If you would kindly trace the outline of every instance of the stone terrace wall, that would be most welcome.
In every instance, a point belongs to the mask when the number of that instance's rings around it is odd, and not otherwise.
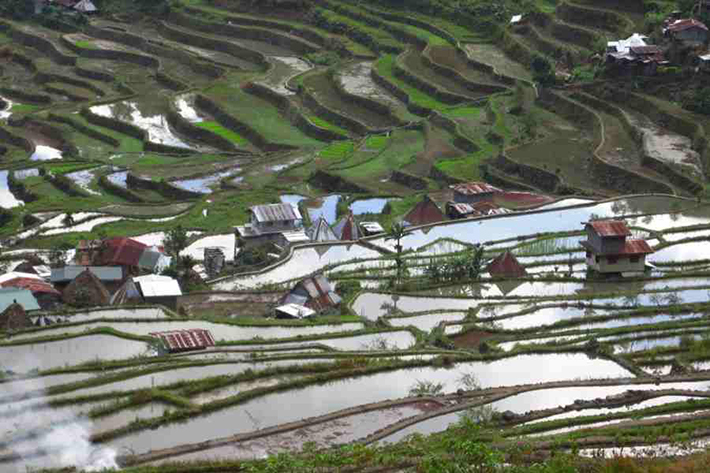
[[[6,23],[0,21],[0,31],[9,31],[10,36],[16,41],[26,46],[36,49],[49,57],[57,64],[75,66],[77,59],[76,57],[62,54],[52,42],[43,38],[25,32]]]
[[[371,70],[371,76],[374,82],[388,91],[393,95],[407,105],[407,109],[412,113],[419,116],[426,117],[432,112],[432,109],[418,105],[410,99],[409,95],[395,84],[391,82],[382,76],[373,67]]]
[[[127,175],[126,182],[128,188],[143,189],[155,191],[169,200],[188,200],[202,197],[204,194],[193,192],[176,187],[165,181],[161,181],[157,182],[149,179],[144,179],[129,172]]]

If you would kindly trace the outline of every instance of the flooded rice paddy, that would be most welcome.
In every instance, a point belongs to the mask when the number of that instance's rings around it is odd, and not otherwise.
[[[7,209],[23,205],[23,202],[15,197],[10,190],[8,184],[8,177],[9,171],[0,171],[0,207]]]
[[[294,77],[300,74],[311,70],[313,66],[300,58],[287,56],[283,57],[277,56],[272,56],[268,58],[272,66],[267,76],[258,83],[262,84],[277,93],[284,95],[293,95],[295,92],[287,88],[287,83]]]
[[[35,161],[42,161],[62,159],[63,155],[61,150],[54,148],[50,146],[42,145],[36,145],[33,153],[30,157],[30,160]]]

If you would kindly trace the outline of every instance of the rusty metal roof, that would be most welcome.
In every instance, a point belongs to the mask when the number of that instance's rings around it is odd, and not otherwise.
[[[413,208],[409,212],[404,218],[405,221],[412,225],[421,225],[437,223],[445,220],[445,216],[438,206],[427,196]]]
[[[622,252],[618,253],[624,255],[631,255],[650,254],[655,252],[646,241],[642,239],[629,239],[625,241],[625,245]]]
[[[281,204],[276,204],[260,205],[251,207],[250,210],[255,216],[258,222],[290,221],[295,220],[301,220],[302,217],[297,207],[288,203],[283,203]]]
[[[462,215],[466,215],[473,214],[478,215],[479,213],[471,204],[450,202],[446,204],[450,208],[455,210],[458,214]]]
[[[189,329],[187,330],[180,330],[150,333],[150,335],[159,338],[170,352],[197,350],[215,346],[215,341],[210,331],[203,329]]]
[[[484,182],[469,182],[451,186],[455,193],[456,192],[465,195],[475,195],[479,194],[500,192],[500,189],[492,186]]]
[[[644,46],[633,46],[629,48],[634,54],[641,55],[656,55],[662,53],[662,51],[660,47],[653,45],[648,45]]]
[[[708,30],[707,26],[703,23],[694,19],[681,19],[667,26],[667,30],[669,30],[672,32],[677,32],[686,30],[694,27],[698,27],[704,30]]]
[[[11,279],[0,284],[3,287],[12,287],[30,290],[33,293],[46,293],[59,296],[61,294],[52,285],[44,281],[32,278],[20,277]]]
[[[354,220],[352,212],[345,216],[334,226],[333,230],[335,234],[339,240],[357,240],[361,237],[359,229]]]
[[[585,227],[591,226],[597,234],[603,237],[613,237],[630,236],[631,233],[626,224],[626,222],[617,220],[598,220],[586,223]]]
[[[520,264],[515,256],[508,251],[500,254],[488,265],[487,270],[493,277],[521,277],[527,274],[525,268]]]

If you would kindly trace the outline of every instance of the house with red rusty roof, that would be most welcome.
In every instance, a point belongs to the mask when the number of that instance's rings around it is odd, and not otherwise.
[[[492,277],[501,278],[519,278],[527,275],[527,272],[514,255],[509,251],[505,251],[499,255],[487,266],[486,270]]]
[[[329,281],[322,275],[317,275],[298,282],[291,292],[285,296],[281,302],[281,305],[296,304],[312,310],[319,314],[338,307],[343,300],[334,291]]]
[[[154,272],[162,263],[161,261],[166,257],[161,248],[149,246],[131,238],[121,237],[102,240],[83,240],[79,242],[75,259],[79,265],[90,266],[122,267],[124,277]]]
[[[51,309],[61,301],[61,294],[54,286],[35,274],[29,273],[11,272],[0,276],[0,287],[5,288],[13,288],[29,290],[35,298],[43,310],[47,310]]]
[[[469,182],[451,186],[453,193],[453,201],[456,203],[474,204],[480,202],[492,200],[495,194],[500,193],[501,190],[484,182]]]
[[[691,44],[700,44],[708,42],[708,27],[703,23],[697,20],[690,18],[686,19],[679,19],[667,25],[664,29],[664,34],[673,40]]]
[[[355,221],[353,213],[349,211],[349,213],[340,219],[340,220],[333,228],[334,233],[339,240],[344,241],[358,240],[362,237],[360,229]]]
[[[618,220],[594,220],[586,223],[587,240],[580,243],[586,251],[586,261],[589,269],[605,274],[644,271],[646,266],[646,256],[655,252],[644,239],[629,238],[632,234],[625,222]]]
[[[435,202],[426,194],[423,199],[418,203],[407,213],[403,219],[403,222],[408,225],[415,226],[433,224],[447,220],[444,214]]]

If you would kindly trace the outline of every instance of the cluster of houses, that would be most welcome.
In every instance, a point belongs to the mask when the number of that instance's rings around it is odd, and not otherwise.
[[[35,0],[35,13],[41,13],[47,7],[53,7],[60,8],[63,10],[74,13],[89,14],[94,14],[98,12],[98,10],[92,0]]]
[[[661,46],[652,44],[648,36],[635,33],[628,38],[607,42],[606,64],[617,67],[623,72],[644,75],[655,75],[659,66],[670,64],[664,50]],[[700,21],[690,18],[682,18],[672,17],[665,21],[663,28],[663,37],[672,44],[688,47],[701,51],[697,56],[700,69],[710,70],[710,54],[707,54],[706,49],[709,37],[708,27]]]
[[[53,309],[62,304],[78,307],[136,304],[159,304],[177,310],[179,298],[183,292],[175,279],[157,274],[169,261],[162,248],[149,246],[135,240],[121,237],[103,240],[81,241],[70,264],[49,269],[38,257],[29,258],[9,272],[0,275],[0,314],[12,306],[19,306],[26,312]]]

